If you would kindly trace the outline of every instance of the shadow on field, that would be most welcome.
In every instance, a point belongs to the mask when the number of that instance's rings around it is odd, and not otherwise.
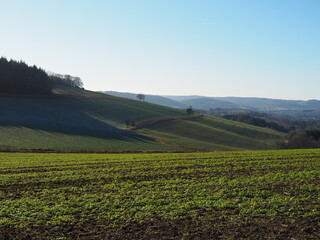
[[[81,103],[81,99],[71,98],[18,98],[0,97],[0,126],[20,127],[24,127],[33,129],[59,133],[108,139],[126,140],[131,139],[142,141],[150,141],[150,138],[117,128],[105,122],[99,120],[88,114],[89,107],[88,105],[86,110]]]

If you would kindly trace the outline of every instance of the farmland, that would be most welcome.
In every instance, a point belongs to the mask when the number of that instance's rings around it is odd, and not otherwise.
[[[107,239],[168,239],[172,238],[187,239],[275,239],[320,239],[320,150],[279,150],[277,151],[253,151],[206,153],[119,154],[50,154],[0,153],[0,238],[9,239],[16,237],[30,239]]]
[[[166,122],[160,122],[150,125],[138,130],[138,132],[146,134],[150,136],[154,136],[166,142],[175,146],[182,146],[185,148],[196,150],[258,150],[277,149],[277,145],[283,138],[283,134],[269,129],[263,128],[219,118],[208,116],[204,116],[199,118],[185,119],[178,119]]]
[[[79,89],[70,88],[61,86],[55,89],[53,96],[0,96],[0,149],[49,149],[67,151],[73,150],[114,151],[140,151],[159,150],[170,151],[172,148],[159,143],[150,138],[131,132],[125,130],[125,120],[131,120],[137,123],[157,119],[184,116],[184,111],[133,100],[115,97]]]
[[[169,152],[173,151],[236,150],[253,150],[278,149],[278,143],[284,139],[283,135],[270,129],[256,127],[223,119],[214,118],[209,116],[193,119],[199,115],[195,114],[189,119],[185,110],[180,110],[135,100],[122,98],[70,87],[61,86],[54,89],[53,94],[49,96],[0,96],[0,150],[44,150],[81,152],[90,151],[157,151]],[[125,123],[128,119],[139,126],[138,130],[127,131]]]

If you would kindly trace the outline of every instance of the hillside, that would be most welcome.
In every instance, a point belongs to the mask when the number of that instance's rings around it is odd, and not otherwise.
[[[19,148],[43,148],[68,150],[73,149],[114,150],[170,150],[171,148],[160,144],[149,138],[129,131],[123,130],[125,120],[131,120],[137,122],[145,121],[162,118],[182,116],[185,114],[183,111],[133,100],[120,98],[88,91],[80,89],[67,87],[60,87],[53,90],[53,95],[49,96],[0,96],[0,123],[1,127],[0,144],[2,149]]]
[[[227,120],[208,116],[186,120],[176,120],[156,123],[145,127],[138,131],[144,134],[155,136],[165,142],[173,145],[196,150],[242,150],[269,149],[273,149],[277,148],[277,144],[282,140],[283,135],[277,132],[267,129]]]
[[[69,150],[124,151],[134,151],[138,150],[153,151],[172,151],[213,150],[267,149],[276,149],[276,142],[281,140],[281,135],[270,130],[230,121],[206,116],[195,119],[187,119],[185,111],[131,99],[118,97],[71,87],[61,86],[53,90],[53,94],[49,96],[0,96],[0,149],[38,149]],[[133,121],[139,126],[139,130],[126,130],[125,120]]]

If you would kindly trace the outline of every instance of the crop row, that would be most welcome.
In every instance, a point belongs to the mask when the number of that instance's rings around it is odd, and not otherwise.
[[[227,220],[239,216],[247,218],[263,217],[278,218],[286,216],[295,218],[320,216],[320,150],[293,150],[291,151],[254,151],[210,153],[152,154],[26,154],[0,153],[0,227],[9,227],[44,226],[79,224],[88,221],[103,222],[108,221],[111,226],[144,220],[152,216],[159,216],[164,219],[177,219],[199,214],[203,210],[220,213],[220,217]]]

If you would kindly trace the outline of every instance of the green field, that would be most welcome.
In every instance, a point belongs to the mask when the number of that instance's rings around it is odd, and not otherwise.
[[[74,88],[62,87],[54,89],[54,95],[46,96],[0,96],[0,150],[45,149],[64,151],[171,151],[220,150],[277,149],[277,143],[283,139],[282,135],[271,130],[207,116],[199,119],[186,120],[186,111],[175,109],[140,101],[127,99]],[[125,120],[130,120],[143,127],[137,131],[127,131],[125,124]],[[157,122],[150,125],[144,123]],[[168,119],[172,121],[162,121]]]
[[[137,123],[158,119],[185,116],[184,111],[133,100],[125,99],[79,89],[62,87],[55,90],[53,96],[0,96],[0,149],[44,149],[67,150],[88,150],[105,151],[112,150],[123,151],[140,150],[155,151],[162,150],[169,151],[173,149],[142,135],[124,130],[125,124],[125,120],[131,120]]]
[[[111,152],[150,151],[152,152],[157,151],[177,151],[177,149],[173,147],[167,146],[157,142],[150,138],[135,134],[127,135],[119,134],[113,134],[109,137],[105,137],[85,135],[69,134],[58,132],[46,131],[23,127],[9,127],[0,126],[0,150],[19,151],[29,150],[30,151],[65,151],[70,152],[74,151],[87,152]]]
[[[116,154],[42,154],[0,153],[0,239],[59,239],[320,239],[320,150],[279,150],[277,151],[251,151],[208,153]]]
[[[154,136],[174,146],[180,146],[180,148],[184,148],[198,150],[255,150],[276,149],[278,144],[283,138],[283,134],[271,130],[228,120],[209,116],[204,116],[204,117],[187,120],[181,120],[181,119],[153,124],[140,129],[139,132],[152,136]]]

